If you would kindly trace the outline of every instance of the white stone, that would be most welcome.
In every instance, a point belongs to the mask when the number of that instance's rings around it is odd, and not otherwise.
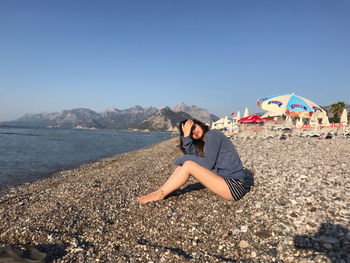
[[[248,242],[244,240],[242,240],[241,242],[240,240],[239,247],[242,248],[248,248],[250,246]]]
[[[245,233],[246,232],[248,231],[248,226],[244,225],[242,226],[241,227],[241,232]]]
[[[257,218],[262,216],[265,214],[262,212],[256,212],[256,214],[255,212],[253,216]]]
[[[238,229],[234,229],[232,232],[233,235],[236,235],[240,233],[241,231]]]

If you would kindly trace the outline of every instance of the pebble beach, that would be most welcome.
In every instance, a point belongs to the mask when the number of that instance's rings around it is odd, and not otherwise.
[[[255,182],[250,192],[238,202],[226,201],[215,195],[192,179],[186,185],[163,200],[143,205],[137,203],[136,198],[157,189],[175,169],[174,160],[182,154],[177,146],[179,138],[172,138],[142,149],[83,165],[75,169],[64,171],[49,179],[8,189],[0,195],[0,245],[15,244],[31,244],[41,251],[47,253],[47,262],[244,262],[350,262],[350,138],[338,136],[332,139],[292,138],[281,140],[275,138],[265,139],[232,139],[245,167],[253,173]]]

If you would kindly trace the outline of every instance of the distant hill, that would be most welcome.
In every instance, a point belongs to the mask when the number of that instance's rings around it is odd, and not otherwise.
[[[172,111],[169,107],[166,107],[161,109],[153,115],[153,116],[137,125],[134,126],[135,128],[145,130],[145,129],[152,130],[174,131],[176,130],[180,122],[186,119],[194,118],[192,116],[184,112],[176,112]]]
[[[137,105],[131,108],[123,110],[119,110],[111,107],[104,112],[100,113],[100,117],[99,121],[104,128],[111,129],[127,129],[131,126],[135,124],[139,123],[149,118],[155,114],[159,110],[153,107],[143,108]]]
[[[218,117],[214,115],[209,113],[208,110],[204,109],[194,105],[190,106],[187,106],[187,105],[183,103],[180,103],[175,106],[171,109],[175,112],[184,112],[190,115],[194,118],[210,125],[211,125],[211,123],[216,121],[219,119]]]
[[[39,127],[60,128],[72,128],[95,129],[133,129],[166,130],[172,130],[183,120],[189,118],[195,118],[209,124],[219,118],[214,115],[211,115],[207,110],[194,106],[189,107],[182,103],[175,106],[175,111],[167,107],[160,109],[153,107],[143,108],[137,105],[129,109],[121,110],[111,107],[100,113],[84,108],[80,108],[51,113],[27,114],[16,120],[2,123],[11,126]]]

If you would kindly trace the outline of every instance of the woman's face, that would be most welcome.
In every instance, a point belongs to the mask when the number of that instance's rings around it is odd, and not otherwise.
[[[194,123],[191,129],[192,137],[193,139],[198,140],[202,138],[203,134],[203,130],[200,125]]]

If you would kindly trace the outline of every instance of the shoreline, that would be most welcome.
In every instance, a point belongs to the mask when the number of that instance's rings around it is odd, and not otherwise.
[[[12,184],[8,184],[4,186],[0,186],[0,197],[8,191],[13,188],[22,187],[20,186],[29,185],[35,183],[39,183],[42,181],[58,177],[68,171],[79,169],[79,168],[87,165],[91,165],[95,163],[103,161],[105,159],[109,159],[117,157],[126,153],[127,153],[140,150],[149,147],[151,147],[156,144],[170,139],[165,139],[160,141],[147,146],[142,147],[138,149],[124,152],[116,154],[108,155],[87,161],[82,161],[65,167],[54,169],[53,168],[51,172],[45,172],[38,174],[36,174],[43,178],[39,179],[34,179],[29,181],[18,183]]]
[[[0,245],[30,243],[48,254],[49,262],[241,262],[323,262],[350,260],[349,205],[350,195],[348,190],[350,169],[348,164],[350,153],[350,139],[314,140],[295,138],[287,140],[245,140],[233,141],[245,167],[254,173],[255,185],[247,195],[237,202],[225,201],[191,179],[185,186],[159,202],[142,205],[136,204],[136,197],[154,190],[164,182],[175,168],[174,160],[182,154],[177,146],[178,137],[156,143],[147,147],[64,171],[57,177],[13,188],[0,198]]]
[[[47,159],[44,152],[49,149],[36,148],[34,153],[30,153],[41,157],[42,162],[38,162],[41,166],[34,164],[34,165],[26,160],[24,164],[13,165],[13,167],[5,165],[3,171],[0,171],[0,194],[7,189],[17,186],[42,180],[56,175],[66,170],[74,169],[85,164],[96,162],[102,159],[109,158],[122,154],[126,152],[136,150],[137,145],[120,148],[118,145],[113,145],[114,150],[106,151],[100,150],[94,154],[94,151],[87,152],[88,154],[81,152],[73,152],[77,158],[67,158],[63,162],[56,161],[68,155],[63,153],[65,149],[61,149],[61,152],[56,151],[56,159]],[[5,132],[7,128],[14,129],[7,133],[4,133],[5,135],[10,134],[10,136],[24,135],[37,136],[44,136],[43,142],[51,140],[45,137],[55,136],[57,134],[47,134],[39,131],[44,130],[63,130],[63,129],[53,128],[44,128],[18,127],[5,127]],[[157,133],[159,138],[153,133],[153,135],[150,134],[154,141],[158,140],[162,141],[170,138],[170,133],[165,134]],[[132,136],[138,136],[140,133],[143,139],[145,133],[138,131],[123,131],[125,130],[115,131],[105,130],[107,132],[121,132],[124,136],[126,132],[134,135]],[[149,146],[156,142],[146,138],[145,142],[140,141],[138,145],[138,150]],[[25,131],[28,130],[35,129],[39,130],[37,134],[36,132],[30,133]],[[69,131],[75,131],[75,129],[65,129]],[[28,153],[23,157],[28,159]],[[11,160],[15,159],[15,155],[11,159]],[[22,158],[22,154],[20,156],[16,158]],[[99,130],[99,132],[103,132],[104,130]],[[6,152],[4,157],[6,161]],[[25,129],[24,133],[21,129]],[[148,143],[150,145],[144,145]],[[9,139],[13,140],[12,137]]]

